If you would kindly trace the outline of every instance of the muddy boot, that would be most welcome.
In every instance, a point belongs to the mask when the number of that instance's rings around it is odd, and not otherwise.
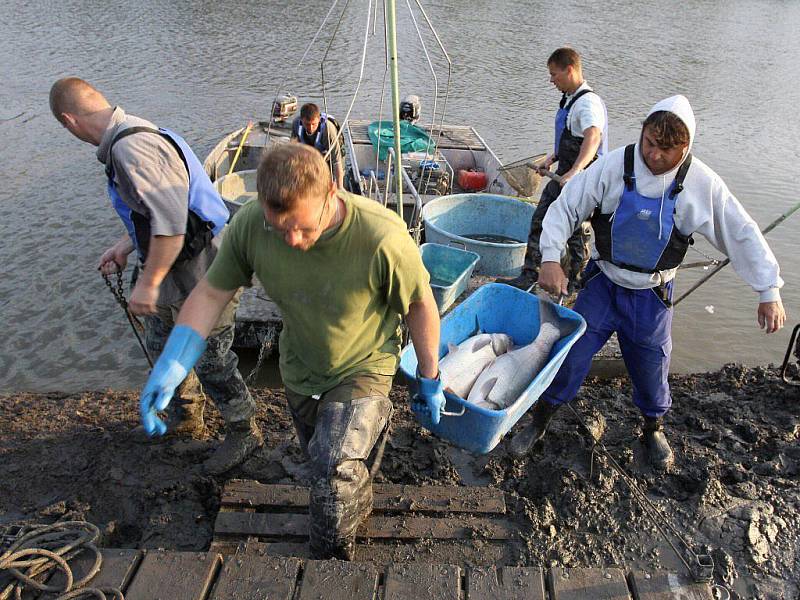
[[[189,398],[178,397],[174,399],[167,408],[166,412],[167,434],[182,437],[189,437],[195,439],[202,439],[204,431],[204,418],[205,396],[201,394],[200,396],[193,396]]]
[[[508,444],[508,451],[513,455],[520,457],[525,456],[535,443],[542,439],[545,434],[550,422],[560,405],[552,405],[541,398],[534,406],[532,415],[534,420],[524,429],[515,435]]]
[[[644,416],[643,432],[641,440],[645,448],[649,464],[655,469],[660,470],[664,470],[672,464],[674,457],[673,453],[662,429],[662,419]]]
[[[534,271],[523,269],[519,276],[512,278],[497,278],[494,282],[513,286],[514,287],[524,290],[528,290],[538,280],[538,274]]]
[[[202,464],[206,473],[213,475],[219,475],[242,463],[249,456],[264,444],[264,440],[254,418],[247,420],[230,423],[226,428],[226,436],[221,445],[215,450],[213,455]]]

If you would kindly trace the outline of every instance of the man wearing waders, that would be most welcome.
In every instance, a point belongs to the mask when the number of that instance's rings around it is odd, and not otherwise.
[[[561,176],[560,183],[549,178],[532,218],[522,273],[516,278],[500,281],[526,290],[536,281],[541,261],[540,242],[542,224],[549,207],[558,197],[564,185],[574,176],[582,171],[600,155],[607,151],[607,115],[604,103],[583,78],[580,54],[573,49],[564,47],[553,52],[547,62],[551,83],[563,94],[555,118],[555,139],[553,152],[546,157],[541,169],[549,170],[552,164],[557,162],[557,174]],[[586,250],[588,239],[580,223],[569,239],[567,246],[567,255],[569,291],[574,291],[581,270],[587,257]]]
[[[240,286],[249,285],[254,274],[281,311],[284,323],[279,342],[280,368],[289,408],[301,446],[312,463],[309,512],[311,551],[316,558],[353,559],[356,529],[372,510],[372,473],[381,450],[378,441],[387,430],[392,412],[389,391],[399,361],[401,316],[405,318],[419,361],[419,402],[432,410],[435,423],[445,402],[438,372],[439,316],[426,271],[405,223],[398,215],[370,200],[337,189],[321,154],[306,144],[279,144],[266,151],[257,171],[258,202],[247,203],[232,219],[214,263],[185,303],[167,347],[175,341],[178,351],[172,364],[157,363],[142,396],[142,420],[148,431],[159,426],[154,413],[168,403],[173,391],[200,353],[213,323]]]
[[[313,103],[306,103],[301,108],[300,115],[293,120],[291,131],[291,138],[310,146],[317,148],[325,157],[333,178],[340,189],[344,189],[344,174],[343,159],[338,128],[332,117],[320,111],[319,107]]]
[[[786,317],[778,289],[783,285],[776,259],[755,223],[716,173],[689,152],[695,135],[695,118],[687,98],[677,95],[655,104],[644,122],[639,142],[609,153],[571,181],[545,217],[541,245],[543,260],[539,280],[540,286],[553,295],[566,291],[566,277],[558,261],[576,225],[590,217],[596,242],[584,274],[583,285],[573,308],[587,320],[587,332],[574,344],[554,380],[533,408],[533,421],[512,439],[508,449],[521,456],[543,435],[557,408],[575,397],[590,368],[592,358],[615,331],[632,384],[633,401],[643,414],[642,441],[650,466],[663,470],[673,461],[673,453],[662,430],[662,420],[672,403],[667,377],[671,352],[672,294],[675,275],[695,234],[701,234],[718,250],[728,256],[736,272],[758,295],[757,321],[770,334],[783,327]]]
[[[101,256],[98,269],[106,275],[124,270],[130,253],[137,252],[138,274],[129,301],[129,308],[135,314],[144,316],[146,348],[153,357],[167,352],[165,343],[183,302],[204,274],[216,254],[219,237],[229,218],[228,211],[193,152],[181,137],[148,121],[126,114],[121,107],[112,107],[100,92],[82,79],[71,77],[58,80],[51,88],[50,105],[54,116],[76,137],[97,147],[97,158],[106,168],[109,195],[114,208],[124,223],[127,233]],[[209,394],[226,420],[225,441],[203,465],[209,474],[220,474],[238,464],[264,443],[254,419],[254,403],[237,368],[238,359],[231,349],[237,300],[231,300],[215,323],[206,348],[180,392],[180,399],[168,412],[170,432],[202,437],[205,396],[199,385]]]

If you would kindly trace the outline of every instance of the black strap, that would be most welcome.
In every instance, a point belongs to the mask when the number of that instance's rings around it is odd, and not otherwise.
[[[672,199],[684,189],[683,183],[684,181],[692,161],[692,154],[689,153],[676,174],[673,189],[668,196]]]
[[[108,154],[109,158],[106,168],[106,174],[110,179],[113,174],[113,157],[112,153],[113,147],[118,141],[130,135],[143,132],[153,133],[160,136],[169,142],[177,152],[186,169],[188,175],[190,171],[185,156],[176,141],[169,136],[157,129],[145,126],[135,126],[124,129],[113,138],[109,146]]]
[[[559,104],[559,108],[566,108],[567,111],[569,111],[578,99],[584,95],[588,93],[593,93],[593,90],[587,89],[583,89],[574,95],[568,104],[566,103],[567,99],[567,94],[563,93]]]
[[[625,147],[624,160],[624,167],[623,180],[628,191],[633,191],[635,186],[634,157],[635,144],[632,144]]]

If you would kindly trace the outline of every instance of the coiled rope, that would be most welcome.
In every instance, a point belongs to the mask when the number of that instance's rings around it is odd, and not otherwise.
[[[84,587],[100,570],[103,557],[95,544],[100,534],[96,525],[83,521],[66,521],[48,525],[36,525],[24,527],[8,548],[0,554],[0,581],[6,582],[0,590],[0,600],[21,599],[24,591],[34,591],[58,594],[55,600],[70,600],[83,597],[92,597],[101,600],[125,600],[121,590]],[[87,551],[94,554],[93,564],[81,579],[75,580],[69,561],[80,554]],[[64,574],[64,583],[62,587],[45,584],[57,570]]]

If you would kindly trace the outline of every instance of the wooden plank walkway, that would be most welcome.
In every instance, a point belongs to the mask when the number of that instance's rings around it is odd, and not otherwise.
[[[409,557],[432,558],[434,562],[453,562],[457,564],[475,564],[504,565],[514,562],[514,556],[521,548],[520,525],[507,513],[504,492],[493,488],[452,486],[408,486],[377,483],[374,487],[374,511],[357,533],[356,557],[375,557],[383,564],[406,561]],[[243,544],[269,555],[309,557],[307,548],[309,491],[305,486],[264,484],[249,480],[233,480],[226,483],[221,496],[221,506],[215,522],[212,550],[227,553],[235,552]]]
[[[468,567],[430,562],[391,563],[387,565],[365,562],[320,561],[276,557],[248,551],[226,556],[213,552],[187,552],[103,549],[104,562],[99,573],[89,585],[103,588],[118,586],[127,600],[569,600],[713,600],[709,585],[692,583],[677,575],[663,572],[627,572],[621,569],[553,569],[545,571],[535,567]],[[80,559],[76,557],[71,564],[78,572]]]

